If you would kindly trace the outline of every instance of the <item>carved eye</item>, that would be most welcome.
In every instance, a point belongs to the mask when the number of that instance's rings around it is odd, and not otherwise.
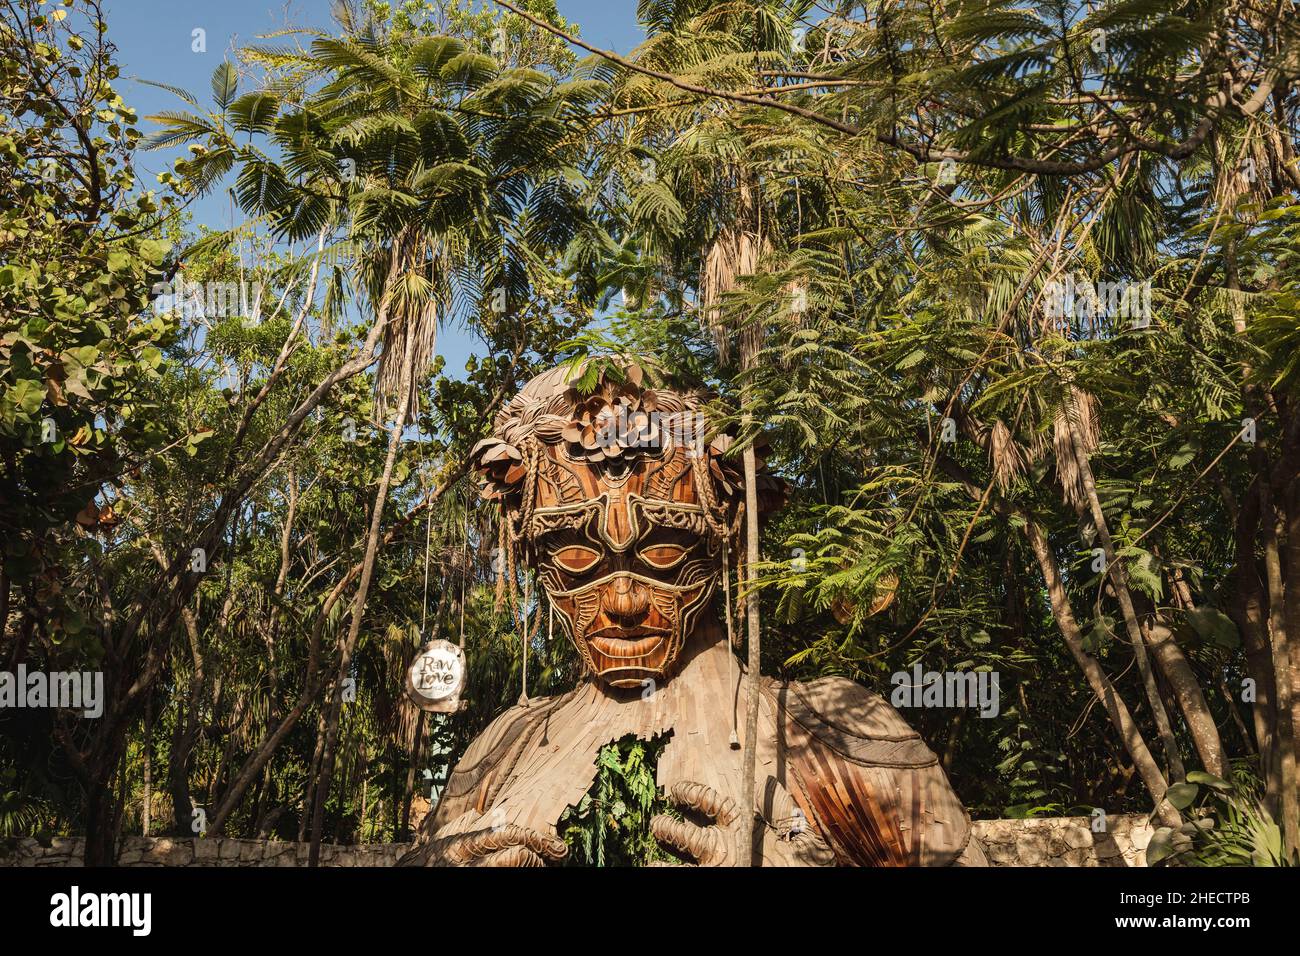
[[[567,571],[580,574],[589,570],[600,560],[600,554],[591,549],[575,545],[567,546],[556,551],[553,556],[554,561]]]
[[[686,550],[676,545],[664,544],[646,548],[640,552],[640,556],[647,564],[658,569],[665,570],[673,567],[682,561],[686,554]]]

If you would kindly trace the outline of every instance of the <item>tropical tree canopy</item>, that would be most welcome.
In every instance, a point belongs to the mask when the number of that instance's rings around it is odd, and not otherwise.
[[[469,456],[503,403],[540,370],[581,358],[644,354],[711,393],[710,417],[740,462],[762,442],[789,495],[734,573],[752,662],[786,679],[847,676],[893,700],[935,751],[973,817],[1150,813],[1161,825],[1149,861],[1291,863],[1300,851],[1300,164],[1300,31],[1293,10],[1208,0],[808,2],[804,0],[641,0],[642,43],[624,56],[589,43],[551,2],[341,2],[328,29],[285,29],[234,50],[201,92],[165,85],[177,106],[143,120],[120,95],[112,24],[92,1],[0,0],[0,534],[0,670],[102,672],[105,710],[95,721],[66,709],[0,710],[0,836],[84,834],[88,862],[111,862],[124,834],[230,834],[324,843],[406,842],[472,738],[517,697],[572,688],[581,663],[563,640],[549,640],[535,584],[499,552],[500,518],[478,496]],[[621,739],[602,751],[595,785],[559,828],[583,865],[646,864],[661,859],[646,822],[663,805],[651,772],[660,742]],[[426,715],[403,692],[407,665],[430,637],[447,637],[466,651],[469,705],[453,715]],[[910,706],[895,691],[927,673],[994,675],[995,708]],[[195,199],[228,189],[234,227],[195,221]],[[448,368],[438,340],[450,328],[478,343],[465,368]],[[185,150],[153,184],[135,174],[142,151]]]

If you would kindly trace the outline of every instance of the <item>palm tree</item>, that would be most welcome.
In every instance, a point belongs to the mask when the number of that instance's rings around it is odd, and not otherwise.
[[[317,35],[308,50],[256,47],[243,51],[244,60],[267,67],[260,89],[235,99],[234,69],[223,63],[212,81],[220,113],[206,118],[189,113],[160,114],[155,146],[200,139],[203,147],[185,169],[209,188],[234,166],[240,169],[233,192],[243,209],[288,242],[323,232],[332,239],[319,256],[331,268],[330,288],[340,302],[349,286],[374,312],[370,332],[383,340],[375,382],[377,408],[389,438],[373,503],[346,636],[342,637],[324,723],[320,770],[311,799],[311,863],[316,864],[339,732],[343,684],[359,638],[379,545],[383,515],[404,430],[418,408],[418,383],[434,354],[438,324],[457,315],[488,326],[499,323],[530,298],[549,257],[559,254],[585,220],[577,173],[594,87],[565,82],[529,66],[504,67],[461,37],[421,35],[357,16],[344,5],[340,36]],[[278,155],[253,144],[253,134],[266,135]]]

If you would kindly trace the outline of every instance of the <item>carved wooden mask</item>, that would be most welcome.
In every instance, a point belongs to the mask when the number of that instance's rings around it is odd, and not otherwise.
[[[707,437],[700,395],[642,386],[644,372],[637,364],[622,361],[624,382],[601,377],[590,396],[569,387],[565,368],[555,369],[531,381],[498,417],[494,436],[475,447],[476,465],[485,482],[484,496],[501,501],[514,544],[538,577],[589,671],[612,687],[634,687],[668,678],[686,639],[719,583],[723,537],[734,524],[741,491],[738,463],[721,457],[730,443],[729,436]],[[764,476],[764,498],[780,486]]]

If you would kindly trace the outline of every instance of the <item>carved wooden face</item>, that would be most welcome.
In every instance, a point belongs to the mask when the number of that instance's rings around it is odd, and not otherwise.
[[[557,367],[534,378],[497,416],[493,433],[471,452],[486,498],[500,502],[511,541],[522,547],[525,562],[532,566],[587,667],[598,679],[616,687],[636,687],[668,677],[720,577],[722,528],[733,526],[742,494],[738,458],[726,454],[733,441],[726,433],[708,436],[700,393],[642,387],[643,371],[636,362],[624,361],[620,375],[600,374],[594,388],[580,393],[573,384],[586,368]],[[758,489],[761,513],[777,506],[781,483],[760,471]]]
[[[612,687],[635,687],[667,678],[687,637],[716,585],[720,567],[720,546],[711,538],[692,477],[691,447],[676,447],[662,457],[626,455],[597,462],[571,458],[564,443],[543,446],[538,475],[532,551],[540,580],[589,670]]]

